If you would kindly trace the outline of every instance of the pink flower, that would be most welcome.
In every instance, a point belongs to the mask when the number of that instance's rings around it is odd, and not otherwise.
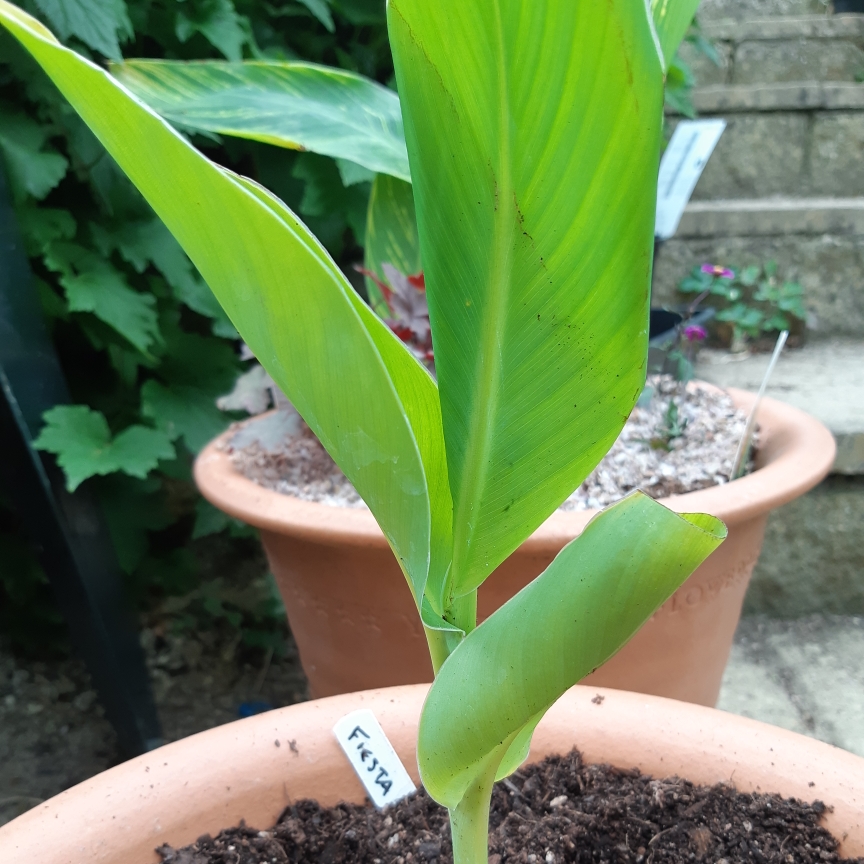
[[[708,263],[704,263],[701,267],[702,272],[718,278],[732,279],[736,276],[731,269]]]
[[[690,325],[684,328],[684,336],[689,342],[702,341],[707,338],[707,332],[701,325]]]

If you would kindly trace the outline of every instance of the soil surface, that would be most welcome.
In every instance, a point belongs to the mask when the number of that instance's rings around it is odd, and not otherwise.
[[[634,409],[617,441],[591,475],[561,506],[563,510],[578,510],[608,506],[638,487],[655,499],[697,490],[728,482],[736,452],[746,425],[746,416],[736,409],[726,392],[696,384],[686,387],[667,375],[649,377],[649,397]],[[227,445],[234,467],[251,480],[274,491],[333,506],[364,508],[365,504],[308,427],[289,407],[258,421],[242,425]]]
[[[18,658],[0,645],[0,826],[52,796],[122,761],[113,727],[108,723],[86,670],[80,660],[29,661]],[[308,699],[308,688],[293,641],[289,639],[285,656],[268,658],[263,652],[244,649],[236,638],[216,638],[210,633],[170,633],[158,627],[145,629],[142,634],[148,669],[166,743],[238,719],[246,708],[279,707]]]
[[[727,786],[699,787],[678,779],[659,780],[606,766],[584,766],[576,750],[567,756],[551,758],[521,770],[495,787],[490,815],[489,864],[580,864],[590,862],[666,864],[694,861],[716,864],[755,862],[762,864],[811,864],[844,860],[837,853],[837,842],[820,824],[826,806],[817,801],[812,804],[765,794],[742,794]],[[452,864],[452,853],[447,812],[421,791],[380,813],[369,806],[342,804],[326,810],[313,801],[301,801],[286,810],[275,827],[264,831],[242,825],[178,850],[165,845],[158,850],[166,864],[434,864]]]

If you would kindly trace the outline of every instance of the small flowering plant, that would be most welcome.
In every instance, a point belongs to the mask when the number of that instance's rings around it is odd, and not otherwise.
[[[688,325],[683,328],[683,333],[685,340],[689,343],[702,343],[707,337],[707,330],[700,325]]]
[[[762,265],[755,265],[736,270],[718,264],[706,263],[694,268],[690,275],[680,283],[679,290],[686,294],[699,294],[713,297],[712,302],[722,306],[715,320],[731,325],[731,342],[733,346],[743,346],[763,336],[785,331],[803,333],[807,314],[803,299],[803,288],[799,283],[779,279],[777,261],[769,261]]]

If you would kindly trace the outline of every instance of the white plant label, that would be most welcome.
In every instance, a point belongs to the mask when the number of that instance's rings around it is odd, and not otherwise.
[[[374,715],[370,709],[360,709],[342,717],[333,728],[337,740],[364,786],[374,805],[380,809],[406,797],[416,791],[416,787]]]
[[[722,119],[704,120],[682,120],[677,126],[661,160],[658,181],[658,189],[655,228],[655,238],[666,240],[674,236],[686,206],[703,170],[726,126],[726,121]]]

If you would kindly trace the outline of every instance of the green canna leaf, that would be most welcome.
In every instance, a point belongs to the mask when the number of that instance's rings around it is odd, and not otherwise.
[[[375,179],[369,201],[366,231],[365,256],[365,269],[384,279],[383,263],[389,263],[406,276],[416,274],[422,270],[412,188],[409,183],[386,174],[378,174]],[[370,301],[382,317],[389,317],[389,312],[379,289],[374,280],[367,277],[366,286]]]
[[[699,5],[700,0],[650,0],[650,6],[664,63],[664,68],[668,69],[672,63],[678,48],[692,23]]]
[[[389,0],[388,20],[406,131],[429,302],[453,506],[454,550],[446,602],[473,591],[587,476],[617,436],[644,385],[648,327],[648,303],[663,98],[663,71],[647,6],[640,0],[520,2],[471,3]]]
[[[188,62],[155,60],[129,60],[111,65],[111,72],[117,79],[162,116],[184,129],[230,135],[349,160],[373,171],[387,173],[407,181],[410,177],[399,100],[394,92],[363,76],[336,68],[301,62],[251,61],[236,63],[217,61]]]
[[[419,605],[429,572],[431,514],[429,486],[436,490],[435,513],[446,513],[446,474],[434,382],[375,315],[364,306],[329,256],[287,207],[261,188],[214,165],[101,69],[59,44],[42,24],[4,0],[0,0],[0,22],[29,50],[177,238],[264,367],[278,383],[367,502],[403,566]],[[448,523],[438,524],[436,549],[447,545]],[[423,459],[431,471],[428,485]]]
[[[499,777],[515,769],[527,753],[531,732],[542,715],[566,690],[617,652],[725,537],[725,528],[719,520],[703,514],[678,515],[638,491],[598,514],[578,537],[562,550],[547,570],[470,633],[443,664],[425,702],[419,728],[418,759],[422,780],[429,794],[442,804],[455,809],[494,753]]]

